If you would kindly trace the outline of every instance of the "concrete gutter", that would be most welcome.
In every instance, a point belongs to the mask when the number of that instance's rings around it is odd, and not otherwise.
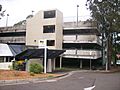
[[[101,70],[78,70],[74,71],[62,73],[61,75],[55,77],[41,78],[33,78],[23,79],[9,80],[0,80],[0,86],[11,85],[22,84],[35,83],[48,82],[54,82],[68,77],[77,72],[81,72],[90,73],[112,73],[120,71],[120,70],[111,70],[113,71],[109,70],[111,71]]]
[[[64,78],[68,76],[70,73],[64,73],[58,76],[45,78],[32,78],[22,79],[8,80],[0,80],[0,86],[10,85],[23,84],[34,83],[47,82],[51,82],[56,81],[63,78],[64,76]]]

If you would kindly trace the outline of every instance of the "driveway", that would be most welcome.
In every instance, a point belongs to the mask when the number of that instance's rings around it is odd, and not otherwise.
[[[8,85],[4,86],[0,86],[0,90],[84,90],[84,88],[92,86],[94,83],[95,85],[96,86],[94,90],[120,90],[120,73],[101,73],[89,72],[85,72],[77,71],[79,72],[75,72],[68,76],[69,77],[65,77],[58,79],[48,80],[44,82],[37,82],[24,84]]]

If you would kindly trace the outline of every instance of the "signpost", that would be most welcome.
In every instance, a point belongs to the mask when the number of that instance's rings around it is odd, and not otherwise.
[[[43,40],[39,40],[38,44],[38,48],[43,49],[44,49],[44,73],[46,73],[47,65],[47,43],[45,39]]]

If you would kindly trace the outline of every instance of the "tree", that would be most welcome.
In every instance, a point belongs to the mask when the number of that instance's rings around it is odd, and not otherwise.
[[[19,21],[19,22],[14,24],[14,26],[17,26],[26,25],[26,20],[21,20],[23,21]]]
[[[98,29],[100,30],[102,37],[102,42],[104,42],[105,40],[106,45],[105,45],[107,48],[107,60],[105,61],[108,61],[108,69],[110,69],[112,56],[112,47],[113,33],[116,32],[120,32],[120,0],[87,0],[86,6],[87,4],[88,8],[89,10],[90,8],[91,14],[91,15],[93,18],[97,23]],[[103,46],[103,51],[105,51],[105,49]]]
[[[6,16],[4,14],[6,10],[2,11],[2,5],[0,5],[0,19],[4,16]]]
[[[2,5],[0,5],[0,11],[2,11]]]
[[[21,20],[23,21],[20,21],[14,24],[14,26],[26,25],[26,20]],[[26,19],[29,19],[33,17],[34,16],[30,14],[30,15],[27,16]]]

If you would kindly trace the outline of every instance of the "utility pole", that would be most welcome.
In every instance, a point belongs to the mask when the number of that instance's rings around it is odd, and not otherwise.
[[[77,28],[78,26],[78,11],[79,5],[77,5]]]
[[[7,31],[8,21],[9,13],[8,15],[7,13],[6,24],[6,29]]]
[[[34,12],[32,9],[32,16]]]

